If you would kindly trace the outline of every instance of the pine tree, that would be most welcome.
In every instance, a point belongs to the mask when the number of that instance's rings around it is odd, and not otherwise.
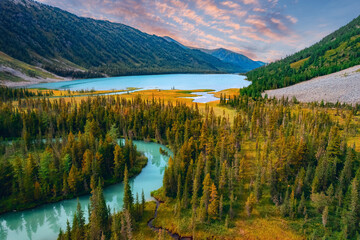
[[[249,217],[250,217],[254,206],[256,202],[256,199],[253,193],[250,193],[249,197],[248,197],[246,202],[245,205],[246,212],[248,216]]]
[[[258,201],[260,200],[262,195],[261,178],[261,169],[260,166],[256,175],[255,181],[255,185],[254,192],[257,202]]]
[[[301,196],[301,199],[298,206],[297,213],[300,215],[302,215],[304,211],[305,205],[305,200],[304,191]]]
[[[221,171],[219,183],[219,190],[222,194],[224,191],[224,190],[226,183],[226,169],[227,169],[226,165],[226,161],[224,161],[221,167]]]
[[[142,188],[141,204],[141,213],[142,217],[145,211],[145,205],[146,203],[144,191]]]
[[[225,228],[229,228],[229,214],[227,214],[225,220]]]
[[[72,193],[76,194],[78,190],[78,186],[80,181],[80,177],[81,177],[79,172],[75,165],[72,165],[67,181],[68,181],[68,185]]]
[[[223,211],[223,195],[221,195],[219,203],[219,218],[222,219]]]
[[[328,206],[326,206],[323,211],[322,216],[322,223],[324,227],[326,227],[328,220],[329,209]]]
[[[125,209],[122,215],[121,213],[121,231],[120,229],[122,239],[126,239],[127,235],[126,237],[126,225],[124,213],[126,211]]]
[[[213,183],[211,187],[210,202],[208,210],[209,216],[213,219],[217,219],[219,216],[219,204],[218,200],[217,191],[215,184]]]
[[[105,200],[103,195],[102,186],[101,188],[101,183],[99,180],[98,186],[93,193],[93,194],[90,199],[90,204],[91,212],[89,222],[90,227],[89,231],[89,235],[91,240],[99,239],[102,235],[104,232],[105,234],[107,230],[108,220],[108,215],[109,215]]]
[[[138,192],[136,193],[135,204],[135,220],[139,220],[141,218],[140,209],[140,204],[139,199]]]
[[[115,146],[114,155],[114,177],[116,180],[121,179],[124,173],[125,160],[124,157],[122,150],[120,146],[116,144]]]
[[[134,200],[133,197],[129,182],[128,175],[128,171],[127,166],[125,166],[124,177],[124,192],[123,205],[123,209],[126,209],[130,214],[132,213],[133,205]]]
[[[79,199],[77,199],[77,208],[75,216],[76,216],[77,220],[77,227],[78,231],[77,238],[73,238],[76,239],[84,239],[85,235],[85,219],[84,214],[81,208],[81,205]]]
[[[120,240],[120,238],[118,226],[118,216],[114,211],[113,217],[112,215],[111,230],[111,236],[110,240]]]
[[[132,230],[131,216],[130,212],[126,209],[124,210],[126,225],[126,235],[128,240],[132,240],[133,238],[133,232],[132,234],[133,228]]]
[[[63,186],[62,191],[64,196],[66,196],[69,192],[68,182],[67,177],[65,172],[64,171],[63,178]]]
[[[230,219],[233,219],[234,215],[233,207],[234,199],[234,192],[232,189],[230,196],[230,201],[229,212],[228,216],[229,214]]]
[[[70,225],[69,220],[67,220],[66,225],[66,238],[64,239],[68,240],[71,240],[71,229]]]

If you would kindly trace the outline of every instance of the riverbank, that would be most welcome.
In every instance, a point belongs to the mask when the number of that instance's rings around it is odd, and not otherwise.
[[[148,227],[154,231],[158,233],[160,232],[164,232],[173,239],[180,240],[189,240],[193,239],[192,237],[188,236],[181,236],[177,233],[172,232],[169,230],[165,228],[161,227],[155,227],[153,223],[157,216],[159,207],[161,203],[165,203],[155,197],[154,196],[154,200],[156,204],[156,209],[155,207],[154,215],[147,223]]]
[[[88,190],[75,195],[71,194],[70,194],[66,196],[60,196],[47,200],[43,200],[35,202],[22,204],[16,203],[16,199],[9,199],[5,201],[0,203],[0,216],[3,214],[10,212],[15,212],[32,209],[39,207],[46,204],[56,203],[61,201],[70,199],[74,199],[78,197],[90,194],[91,189]],[[135,163],[135,165],[129,172],[129,177],[131,178],[135,177],[140,174],[143,168],[147,166],[148,162],[148,158],[144,157],[146,156],[141,155]],[[123,182],[121,181],[117,182],[113,181],[105,181],[103,187],[108,187],[115,184]]]

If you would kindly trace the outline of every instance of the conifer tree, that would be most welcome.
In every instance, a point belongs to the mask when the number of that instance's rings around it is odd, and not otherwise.
[[[124,183],[123,181],[124,187],[124,192],[123,205],[123,209],[126,209],[130,214],[132,213],[133,205],[133,197],[129,182],[128,174],[128,170],[126,165],[125,167],[124,176]]]
[[[124,210],[126,225],[126,235],[128,240],[132,240],[133,238],[133,233],[131,216],[130,212],[126,209]]]
[[[222,219],[223,211],[223,195],[221,195],[219,203],[219,218]]]
[[[125,162],[124,155],[123,155],[121,147],[117,144],[115,145],[114,156],[114,178],[117,180],[122,178],[124,170]]]
[[[328,222],[329,207],[327,206],[326,206],[323,211],[322,216],[322,223],[324,227],[326,227]]]
[[[146,203],[144,191],[142,188],[141,204],[141,215],[143,215],[145,211],[145,205]]]
[[[250,193],[249,197],[248,197],[246,202],[245,205],[246,212],[248,216],[249,217],[250,217],[254,206],[256,202],[256,199],[253,193]]]
[[[217,191],[215,184],[213,183],[211,187],[210,202],[208,210],[209,216],[213,219],[217,219],[219,216],[219,204],[218,200]]]

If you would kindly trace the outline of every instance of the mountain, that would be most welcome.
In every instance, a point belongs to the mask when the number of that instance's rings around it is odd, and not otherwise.
[[[256,62],[261,66],[268,64],[267,63],[260,61],[254,61]]]
[[[280,88],[288,86],[317,77],[333,73],[360,64],[360,15],[351,22],[325,37],[317,43],[305,49],[283,59],[251,71],[247,73],[247,78],[253,83],[248,87],[241,90],[241,94],[245,94],[253,97],[258,96],[265,90]]]
[[[211,50],[205,49],[200,49],[200,50],[213,56],[216,57],[224,62],[231,63],[242,68],[244,72],[246,72],[262,66],[266,64],[260,61],[255,61],[249,58],[244,55],[222,48],[218,48],[218,49]]]
[[[174,43],[178,45],[182,48],[185,49],[189,49],[189,48],[182,44],[170,37],[166,36],[163,37],[166,41]]]
[[[147,34],[136,29],[119,23],[80,17],[60,9],[29,0],[0,0],[0,51],[14,58],[29,64],[40,67],[62,76],[69,76],[78,78],[85,77],[128,75],[133,74],[178,73],[190,73],[240,72],[240,68],[233,64],[224,62],[201,51],[182,47],[159,36]]]
[[[240,67],[241,71],[239,72],[247,72],[254,69],[262,66],[266,64],[266,63],[259,61],[255,61],[249,58],[244,55],[222,48],[214,49],[213,50],[201,48],[188,47],[171,38],[172,37],[164,36],[166,37],[162,37],[169,42],[175,43],[185,49],[196,49],[213,56],[219,59],[224,62],[233,64],[234,65]]]

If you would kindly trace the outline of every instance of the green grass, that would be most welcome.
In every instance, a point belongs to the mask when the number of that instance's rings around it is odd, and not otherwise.
[[[158,234],[152,230],[147,226],[147,222],[154,216],[155,209],[156,207],[156,203],[153,201],[149,201],[151,202],[146,202],[145,207],[144,214],[141,220],[136,222],[136,225],[134,231],[134,239],[156,239],[156,238]]]
[[[332,49],[325,52],[325,56],[324,54],[325,59],[330,59],[337,54],[345,50],[347,46],[347,42],[344,42],[340,44],[336,49]]]
[[[21,78],[16,76],[15,76],[8,72],[0,72],[0,80],[3,81],[19,82],[24,81],[26,81]]]
[[[0,52],[0,65],[6,66],[17,70],[30,77],[34,77],[49,78],[56,78],[56,76],[50,73],[43,71],[40,69],[25,63],[21,61],[17,60],[2,52]]]

